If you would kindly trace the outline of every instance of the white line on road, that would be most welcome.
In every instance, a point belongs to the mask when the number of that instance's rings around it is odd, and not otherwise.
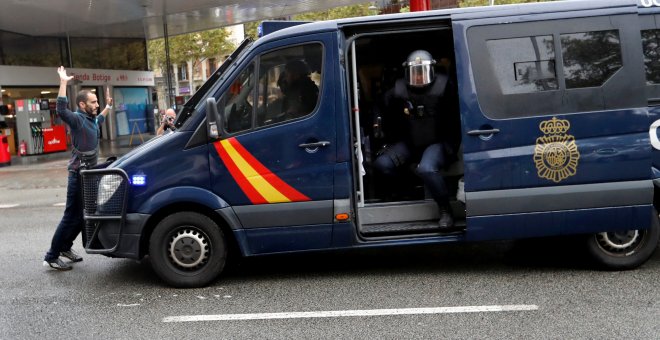
[[[486,312],[534,311],[532,310],[538,310],[538,305],[495,305],[491,306],[470,306],[448,307],[418,308],[390,309],[357,310],[303,312],[262,313],[246,314],[193,315],[171,316],[163,318],[162,322],[185,322],[208,321],[252,320],[281,319],[312,318],[346,317],[365,316],[378,316],[401,315],[428,314],[465,313]]]
[[[52,205],[55,207],[65,206],[67,204],[64,202],[59,202],[61,203],[56,203]]]
[[[0,209],[11,208],[13,208],[18,206],[21,204],[0,204]]]

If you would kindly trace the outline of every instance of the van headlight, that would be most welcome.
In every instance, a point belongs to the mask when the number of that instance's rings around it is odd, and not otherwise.
[[[103,205],[108,202],[115,193],[120,186],[123,180],[120,175],[112,174],[104,175],[99,182],[97,197],[97,205]]]

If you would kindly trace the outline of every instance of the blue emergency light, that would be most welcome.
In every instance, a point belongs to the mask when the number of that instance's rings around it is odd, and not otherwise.
[[[142,174],[136,174],[132,176],[132,180],[131,182],[133,186],[145,186],[146,184],[146,175]]]

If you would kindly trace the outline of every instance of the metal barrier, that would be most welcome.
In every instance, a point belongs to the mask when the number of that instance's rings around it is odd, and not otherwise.
[[[127,174],[122,169],[98,169],[96,170],[82,170],[81,173],[86,242],[85,247],[86,252],[92,254],[104,254],[111,253],[117,250],[121,239],[125,221],[129,182]],[[99,238],[99,231],[104,225],[103,221],[116,221],[119,228],[114,241],[110,246],[104,245]]]

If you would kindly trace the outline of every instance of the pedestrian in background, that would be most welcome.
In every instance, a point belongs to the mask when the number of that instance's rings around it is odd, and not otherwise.
[[[166,111],[161,122],[161,124],[157,130],[157,136],[164,135],[165,131],[170,130],[171,132],[175,131],[174,119],[176,118],[176,114],[174,110],[170,108],[166,110]]]
[[[72,249],[73,242],[84,227],[83,210],[83,204],[80,192],[80,179],[79,172],[81,168],[90,168],[97,164],[98,156],[98,139],[100,134],[99,125],[103,123],[107,114],[112,108],[112,99],[106,90],[106,108],[97,116],[99,104],[95,94],[87,90],[80,91],[76,97],[77,111],[73,112],[68,109],[68,99],[66,95],[66,85],[74,76],[68,76],[63,66],[57,69],[60,79],[56,113],[68,125],[72,138],[72,154],[68,166],[68,177],[66,207],[62,218],[53,236],[50,248],[45,256],[43,265],[58,270],[72,270],[72,265],[61,260],[61,256],[72,262],[79,262],[84,259]]]

